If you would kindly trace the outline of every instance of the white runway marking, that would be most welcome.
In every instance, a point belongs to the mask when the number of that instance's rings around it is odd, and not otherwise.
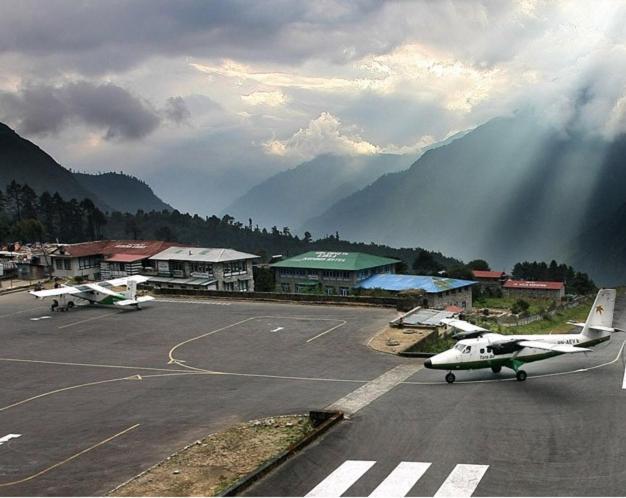
[[[342,326],[346,324],[348,322],[344,320],[341,321],[344,323],[341,323],[317,335],[307,340],[306,342],[309,343],[325,335]]]
[[[21,437],[21,434],[9,434],[0,438],[0,446],[12,439],[18,438]]]
[[[367,461],[347,460],[334,471],[305,496],[318,497],[339,497],[346,491],[362,476],[377,462],[373,461]]]
[[[372,497],[386,497],[391,496],[404,497],[432,464],[431,463],[415,462],[401,462],[383,481],[369,496]]]
[[[206,304],[224,306],[230,306],[232,303],[217,301],[212,301],[181,299],[155,299],[155,302],[177,303],[194,304]]]
[[[45,315],[47,316],[45,316],[30,318],[31,321],[37,321],[45,319],[48,319],[52,317]]]
[[[276,327],[276,328],[270,331],[271,332],[277,332],[284,329],[284,327]]]
[[[86,319],[75,322],[70,323],[62,326],[56,327],[59,329],[64,329],[73,326],[96,320],[104,318],[110,316],[115,315],[121,313],[118,311],[110,313],[109,313]]]
[[[433,497],[470,497],[477,487],[489,466],[487,465],[476,465],[458,464],[450,474]]]
[[[410,377],[423,367],[419,364],[406,364],[399,365],[386,372],[377,378],[360,387],[354,391],[330,405],[327,409],[341,411],[348,415],[354,414],[366,406]]]

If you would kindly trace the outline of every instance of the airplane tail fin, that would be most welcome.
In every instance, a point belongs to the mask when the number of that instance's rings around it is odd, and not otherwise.
[[[586,321],[583,325],[582,334],[588,337],[593,338],[602,336],[617,330],[613,328],[613,319],[616,296],[616,289],[600,289],[593,304]]]
[[[137,282],[133,280],[128,280],[128,298],[133,301],[136,300],[137,290]]]

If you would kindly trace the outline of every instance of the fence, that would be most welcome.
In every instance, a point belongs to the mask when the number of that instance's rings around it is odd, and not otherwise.
[[[404,309],[408,306],[412,307],[415,305],[403,298],[391,297],[355,296],[334,296],[307,294],[288,294],[264,292],[239,292],[219,291],[188,289],[153,289],[154,295],[170,295],[191,296],[205,298],[215,298],[245,300],[255,300],[284,301],[320,304],[359,305],[366,305],[395,308],[400,310]]]

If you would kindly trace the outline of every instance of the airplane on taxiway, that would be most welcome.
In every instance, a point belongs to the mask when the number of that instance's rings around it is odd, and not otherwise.
[[[461,331],[454,336],[460,339],[454,347],[430,358],[424,364],[425,368],[448,370],[444,380],[452,384],[456,377],[452,370],[467,370],[491,368],[494,373],[499,373],[504,366],[515,371],[518,382],[526,380],[527,374],[521,367],[526,363],[542,360],[555,356],[568,353],[578,353],[591,351],[590,347],[610,339],[611,333],[624,331],[613,327],[613,316],[616,297],[616,289],[601,289],[598,293],[585,323],[569,322],[582,330],[577,334],[505,335],[495,333],[465,321],[456,319],[445,319],[441,321]]]
[[[75,306],[74,297],[92,304],[103,305],[114,305],[124,307],[134,307],[140,310],[140,304],[146,302],[154,300],[153,296],[137,296],[137,284],[147,281],[149,277],[137,275],[93,283],[89,283],[72,286],[63,285],[57,288],[30,292],[33,296],[42,299],[50,297],[55,298],[51,306],[51,310],[69,310]],[[117,291],[112,289],[116,287],[127,287],[126,291]]]

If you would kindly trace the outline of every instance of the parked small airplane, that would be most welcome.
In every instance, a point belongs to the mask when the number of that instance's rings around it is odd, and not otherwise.
[[[42,299],[50,297],[57,297],[60,299],[54,299],[51,307],[51,311],[62,310],[62,311],[69,310],[75,306],[75,304],[72,298],[78,298],[86,301],[91,304],[106,305],[115,305],[124,307],[133,306],[137,309],[140,309],[140,304],[155,299],[151,296],[137,296],[137,284],[149,280],[149,277],[136,275],[134,276],[126,277],[94,283],[89,283],[72,286],[68,286],[64,285],[53,289],[37,291],[30,291],[30,293],[38,298]],[[127,287],[127,291],[119,292],[112,289],[115,287],[123,287]]]
[[[429,358],[424,364],[426,368],[448,370],[445,379],[449,384],[455,382],[455,376],[452,370],[466,370],[491,368],[494,373],[500,373],[502,366],[515,370],[517,381],[524,381],[528,375],[521,368],[523,364],[541,360],[566,353],[578,353],[592,351],[588,347],[609,340],[612,332],[622,332],[624,330],[613,328],[613,317],[616,294],[615,289],[601,289],[598,293],[585,323],[569,323],[582,329],[578,334],[509,335],[494,333],[465,321],[456,319],[444,319],[443,322],[461,331],[454,338],[460,338],[455,347]]]

